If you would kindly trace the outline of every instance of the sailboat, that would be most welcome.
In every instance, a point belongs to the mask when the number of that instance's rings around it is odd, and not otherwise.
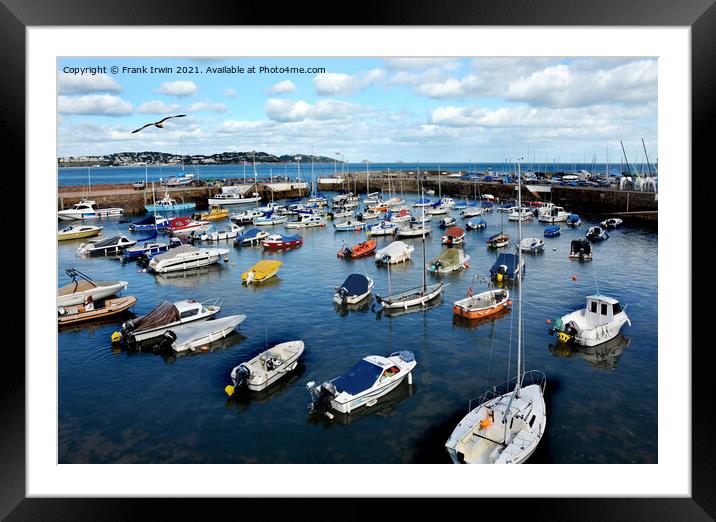
[[[522,336],[522,285],[520,280],[518,292],[519,311],[518,316],[517,359],[517,375],[499,387],[492,387],[478,399],[478,406],[473,409],[471,403],[469,412],[457,425],[445,445],[453,463],[494,463],[517,464],[525,462],[534,452],[542,437],[546,426],[546,409],[544,399],[544,389],[547,381],[544,373],[538,370],[524,371],[524,350]],[[518,162],[518,207],[521,208],[521,187],[520,166]],[[521,221],[518,221],[518,241],[521,241]],[[522,262],[522,252],[518,250],[519,261]],[[521,280],[521,271],[516,278]]]
[[[388,295],[384,297],[376,295],[377,302],[381,304],[384,309],[406,309],[411,306],[421,305],[424,306],[429,302],[438,297],[442,292],[445,284],[442,282],[427,285],[427,269],[425,260],[426,256],[425,249],[425,233],[423,228],[422,240],[423,272],[423,282],[421,286],[402,291],[394,294],[391,293],[390,284],[390,266],[388,263],[388,280],[389,286]],[[424,206],[422,211],[423,219],[425,214]]]

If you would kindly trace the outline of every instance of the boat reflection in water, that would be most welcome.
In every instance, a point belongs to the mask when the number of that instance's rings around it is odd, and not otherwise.
[[[390,319],[417,312],[424,312],[438,307],[444,303],[443,296],[441,293],[438,297],[429,302],[425,305],[417,305],[404,308],[395,308],[391,309],[385,308],[386,309],[381,308],[376,314],[376,320],[380,320],[384,316]]]
[[[235,330],[225,337],[208,344],[195,351],[187,350],[180,352],[175,352],[172,350],[162,350],[155,346],[143,346],[141,350],[137,349],[133,349],[127,350],[116,345],[112,345],[112,352],[117,353],[123,351],[129,356],[142,355],[161,355],[165,363],[172,364],[179,358],[191,357],[219,351],[233,347],[233,346],[246,340],[247,338],[239,332]]]
[[[245,412],[253,403],[260,404],[266,403],[283,392],[290,387],[294,385],[299,385],[298,381],[303,375],[306,369],[301,358],[296,369],[290,372],[284,377],[280,379],[265,389],[260,391],[251,391],[247,389],[241,390],[226,399],[226,409],[236,409],[240,412]]]
[[[468,329],[472,329],[482,325],[494,323],[497,320],[507,316],[511,313],[511,308],[507,307],[495,313],[481,318],[471,319],[453,315],[453,327]]]
[[[157,274],[152,274],[157,284],[162,285],[171,285],[178,286],[195,287],[214,280],[213,278],[228,269],[220,264],[216,263],[208,266],[180,271]]]
[[[618,336],[604,343],[590,347],[561,343],[549,344],[548,348],[552,355],[565,358],[578,357],[583,359],[596,368],[612,370],[618,366],[619,359],[623,351],[630,343],[630,339],[626,338],[623,334],[619,334]]]
[[[369,295],[360,302],[353,304],[339,304],[334,301],[334,307],[341,317],[346,317],[350,313],[359,313],[364,314],[370,312],[373,299],[372,300],[372,295]]]
[[[362,406],[348,414],[331,409],[332,419],[322,414],[311,414],[308,418],[309,423],[329,429],[336,424],[343,425],[347,425],[369,416],[376,415],[383,417],[389,417],[400,402],[412,396],[416,393],[417,388],[415,384],[408,384],[408,380],[404,379],[397,387],[386,395],[377,399],[377,402],[372,406]]]

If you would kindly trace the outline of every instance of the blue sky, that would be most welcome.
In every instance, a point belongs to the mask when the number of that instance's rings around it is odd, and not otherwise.
[[[259,150],[274,154],[314,153],[334,157],[339,151],[347,161],[501,161],[525,156],[540,161],[605,162],[608,148],[611,161],[619,161],[621,138],[633,162],[644,156],[640,139],[645,140],[651,162],[657,157],[657,59],[647,58],[289,58],[227,59],[120,58],[100,59],[67,58],[58,60],[58,156],[103,154],[112,152],[151,150],[204,154],[226,151]],[[224,66],[325,68],[325,72],[295,73],[212,73],[207,69]],[[152,127],[131,135],[133,129],[177,112],[189,116],[171,121],[162,129]],[[172,67],[170,74],[122,72],[123,67]],[[104,67],[107,73],[78,72],[91,67]],[[178,67],[197,67],[201,72],[179,72]]]

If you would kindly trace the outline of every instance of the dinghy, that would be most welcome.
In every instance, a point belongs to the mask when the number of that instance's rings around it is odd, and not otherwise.
[[[261,217],[254,219],[253,224],[256,226],[271,226],[279,224],[283,224],[288,222],[288,216],[282,216],[272,211],[268,213]]]
[[[343,258],[349,258],[354,259],[366,256],[371,254],[375,251],[377,244],[376,240],[369,240],[351,247],[344,243],[344,244],[338,252],[336,257]]]
[[[364,357],[354,366],[344,374],[317,386],[313,380],[306,385],[311,397],[310,411],[324,414],[331,419],[330,409],[347,414],[363,406],[370,407],[375,405],[379,399],[400,385],[405,379],[412,385],[412,371],[416,365],[414,354],[408,351],[399,351],[391,354],[387,357],[372,355]]]
[[[489,247],[494,248],[499,248],[507,246],[509,243],[509,235],[501,232],[490,237],[486,242]]]
[[[519,275],[521,279],[521,272],[525,269],[524,265],[524,261],[521,256],[509,253],[500,253],[490,270],[491,276],[499,282],[501,282],[506,279],[509,280],[513,280]]]
[[[610,218],[606,220],[601,222],[601,226],[607,229],[613,229],[621,227],[623,223],[623,220],[619,218]]]
[[[263,212],[256,210],[247,210],[240,213],[231,214],[229,219],[233,222],[237,224],[246,224],[253,223],[254,220],[263,216]]]
[[[103,227],[99,226],[83,225],[72,225],[63,229],[58,232],[58,240],[60,241],[78,239],[100,235]]]
[[[483,219],[482,218],[475,221],[468,221],[465,226],[466,229],[471,230],[483,230],[487,228],[487,222]]]
[[[261,241],[261,245],[265,248],[274,250],[297,247],[303,245],[303,237],[299,235],[285,236],[278,234],[272,234]]]
[[[337,287],[334,296],[334,302],[340,305],[353,304],[357,304],[370,295],[371,291],[374,286],[373,279],[361,274],[351,274],[346,279],[341,286]]]
[[[397,229],[396,236],[399,238],[407,238],[422,237],[431,233],[431,226],[429,221],[422,224],[412,222],[408,225],[401,226]]]
[[[588,240],[583,240],[580,239],[571,241],[570,251],[569,258],[571,259],[588,260],[592,260],[592,254],[591,245]]]
[[[155,256],[150,261],[147,270],[151,272],[160,274],[170,272],[187,270],[207,266],[216,263],[223,257],[229,253],[229,249],[207,248],[203,247],[199,248],[189,245],[181,245],[166,252]]]
[[[269,236],[269,233],[258,229],[259,228],[251,228],[244,233],[236,237],[234,241],[234,245],[243,246],[257,245],[262,240]]]
[[[283,263],[281,261],[269,260],[262,260],[257,263],[247,271],[242,274],[242,283],[247,285],[250,284],[258,284],[262,283],[276,275],[280,267]]]
[[[367,235],[372,236],[382,236],[395,235],[399,228],[399,225],[395,223],[387,221],[384,221],[377,224],[370,226],[366,232]]]
[[[102,319],[116,315],[126,311],[136,304],[137,299],[131,296],[113,298],[107,299],[102,303],[95,304],[93,299],[90,301],[91,305],[86,304],[82,305],[58,306],[58,327],[67,326]]]
[[[379,264],[397,264],[409,260],[411,255],[414,250],[414,247],[401,241],[395,241],[381,249],[376,251],[375,256],[375,262]]]
[[[561,227],[558,225],[551,225],[553,226],[549,226],[544,229],[544,237],[548,237],[547,238],[559,236],[561,233]]]
[[[428,272],[435,274],[445,274],[469,268],[468,260],[470,259],[470,256],[464,253],[462,249],[449,248],[442,251],[435,259],[431,260],[428,266]]]
[[[605,240],[609,238],[609,236],[605,230],[598,226],[594,226],[589,228],[585,235],[587,239],[594,242],[601,241]]]
[[[460,227],[453,226],[448,229],[446,233],[441,239],[442,244],[450,246],[454,246],[463,244],[464,239],[465,235],[465,230]]]
[[[519,247],[522,252],[533,253],[544,252],[544,240],[539,238],[524,238],[520,243]]]
[[[71,282],[59,288],[57,292],[57,306],[67,306],[83,304],[90,295],[94,301],[114,295],[127,288],[128,282],[124,281],[95,281],[85,274],[74,268],[68,268],[64,271],[71,278]]]
[[[95,257],[100,256],[121,255],[125,248],[135,245],[137,242],[129,239],[123,235],[119,235],[101,240],[92,240],[88,243],[82,243],[76,251],[76,254]]]
[[[162,216],[153,214],[147,216],[141,220],[131,223],[127,229],[131,232],[151,231],[164,228],[169,225],[169,220]]]
[[[473,295],[472,294],[472,288],[469,288],[467,297],[454,302],[453,309],[454,315],[460,317],[468,319],[479,319],[500,313],[511,305],[509,297],[509,293],[507,289],[492,289]]]
[[[187,237],[193,234],[198,235],[208,231],[212,226],[211,222],[203,221],[196,221],[189,217],[178,217],[170,220],[170,222],[166,229],[173,235],[177,237]]]
[[[335,232],[342,231],[360,231],[365,229],[367,225],[361,221],[347,220],[347,221],[334,225]]]
[[[248,390],[257,392],[265,389],[297,368],[304,350],[304,342],[299,340],[278,344],[260,354],[246,362],[240,364],[232,370],[230,376],[232,384],[225,387],[225,391],[229,397],[243,390]]]
[[[453,217],[449,216],[446,217],[441,219],[439,223],[439,227],[442,228],[447,228],[455,224],[457,220]]]
[[[606,342],[616,337],[625,323],[631,325],[629,318],[616,299],[602,295],[591,295],[586,298],[586,307],[554,320],[553,326],[549,331],[550,335],[557,332],[559,341],[564,343],[573,342],[582,346],[595,346]]]
[[[192,216],[194,220],[201,221],[210,221],[219,220],[227,218],[230,214],[229,210],[222,207],[218,205],[211,205],[209,210],[207,212],[197,213]]]
[[[124,322],[121,326],[118,338],[127,344],[132,345],[145,342],[160,337],[169,329],[176,329],[189,323],[212,319],[221,309],[218,298],[213,300],[202,302],[192,299],[177,301],[173,303],[169,301],[163,301],[148,313],[142,316]]]
[[[158,349],[165,351],[171,350],[178,353],[182,352],[191,351],[195,352],[216,341],[223,339],[233,332],[239,324],[245,320],[246,315],[233,315],[218,319],[182,326],[176,329],[170,329],[163,333]]]
[[[221,241],[227,241],[236,238],[244,229],[244,227],[232,223],[226,226],[223,230],[202,234],[199,238],[202,241],[214,242]]]
[[[581,219],[579,215],[575,214],[570,214],[566,220],[566,224],[569,226],[573,226],[575,227],[581,225]]]

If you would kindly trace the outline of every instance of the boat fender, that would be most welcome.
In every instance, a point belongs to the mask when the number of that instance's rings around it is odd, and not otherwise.
[[[118,343],[121,341],[122,337],[121,333],[118,331],[116,331],[112,333],[111,338],[111,342],[114,344]]]

